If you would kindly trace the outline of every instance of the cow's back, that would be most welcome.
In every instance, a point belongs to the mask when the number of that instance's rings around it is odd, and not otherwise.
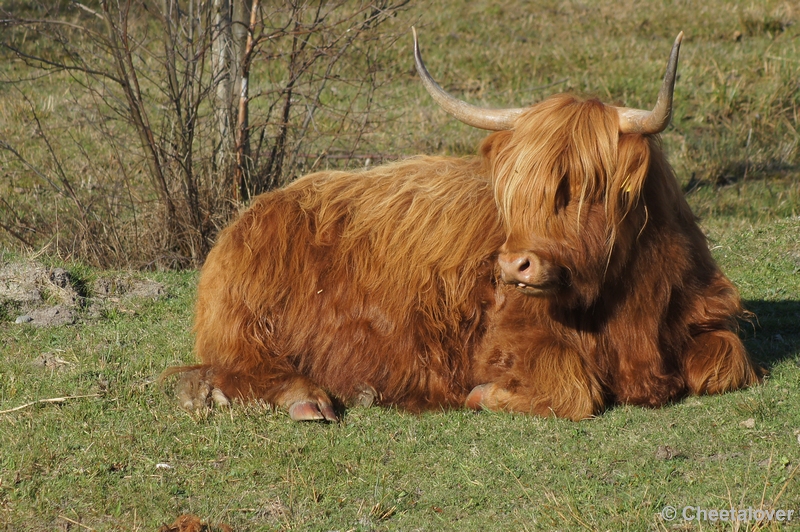
[[[199,289],[195,328],[198,355],[204,363],[257,373],[262,357],[276,357],[344,400],[352,399],[365,385],[374,388],[383,402],[417,410],[436,405],[460,404],[469,390],[469,355],[482,330],[481,314],[493,301],[492,274],[494,253],[503,240],[490,185],[477,159],[421,157],[359,173],[325,172],[305,176],[284,189],[256,197],[251,208],[223,233],[204,266]],[[242,337],[262,346],[258,352],[241,353]]]

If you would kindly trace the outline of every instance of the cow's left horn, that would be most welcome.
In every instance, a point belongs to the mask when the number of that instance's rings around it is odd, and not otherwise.
[[[438,105],[461,122],[480,129],[498,131],[512,129],[516,119],[524,110],[523,108],[511,109],[484,109],[467,103],[454,97],[446,92],[441,87],[431,76],[425,66],[420,53],[416,31],[412,26],[414,42],[414,52],[416,68],[422,80],[423,84]]]
[[[654,109],[650,111],[620,107],[616,107],[619,117],[619,129],[621,133],[655,134],[664,130],[668,125],[671,119],[673,107],[673,95],[680,47],[684,32],[679,32],[673,46],[662,86]]]

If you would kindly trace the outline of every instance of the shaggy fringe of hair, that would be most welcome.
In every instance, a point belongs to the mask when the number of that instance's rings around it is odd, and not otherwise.
[[[639,201],[650,162],[650,146],[647,138],[639,135],[620,136],[617,113],[596,99],[582,101],[567,95],[557,95],[533,107],[519,117],[513,134],[508,133],[499,156],[493,160],[494,193],[507,233],[541,233],[545,228],[536,225],[545,223],[558,213],[565,202],[576,199],[579,203],[576,231],[580,229],[584,205],[601,203],[605,207],[609,230],[608,241],[609,255],[616,239],[618,227]]]

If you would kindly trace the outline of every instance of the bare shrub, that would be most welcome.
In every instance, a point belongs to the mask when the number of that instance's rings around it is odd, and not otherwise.
[[[59,255],[77,257],[95,265],[181,267],[198,265],[204,260],[219,229],[254,195],[286,183],[334,151],[351,158],[373,122],[374,93],[381,86],[380,53],[392,36],[380,36],[375,29],[399,11],[409,0],[260,2],[256,0],[115,0],[90,3],[69,2],[7,3],[1,12],[3,60],[14,64],[4,71],[0,95],[9,100],[9,113],[27,126],[25,131],[0,131],[0,163],[6,170],[4,186],[15,194],[0,194],[0,233],[26,247],[52,246]]]

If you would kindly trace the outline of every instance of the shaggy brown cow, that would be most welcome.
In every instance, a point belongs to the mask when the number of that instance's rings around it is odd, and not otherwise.
[[[481,110],[450,97],[431,79],[421,60],[415,36],[415,58],[424,83],[441,107],[470,125],[498,131],[484,140],[479,158],[420,157],[358,173],[326,172],[305,176],[285,188],[256,198],[249,210],[221,234],[201,273],[195,323],[196,351],[202,365],[173,370],[186,372],[178,386],[181,400],[187,409],[232,398],[259,399],[288,409],[293,420],[338,419],[334,406],[361,403],[395,405],[413,411],[465,406],[583,419],[615,403],[659,406],[688,394],[719,393],[754,384],[761,378],[736,333],[736,318],[743,312],[737,291],[716,265],[655,136],[669,123],[680,36],[676,41],[656,108],[650,112],[615,107],[559,94],[524,110]]]

